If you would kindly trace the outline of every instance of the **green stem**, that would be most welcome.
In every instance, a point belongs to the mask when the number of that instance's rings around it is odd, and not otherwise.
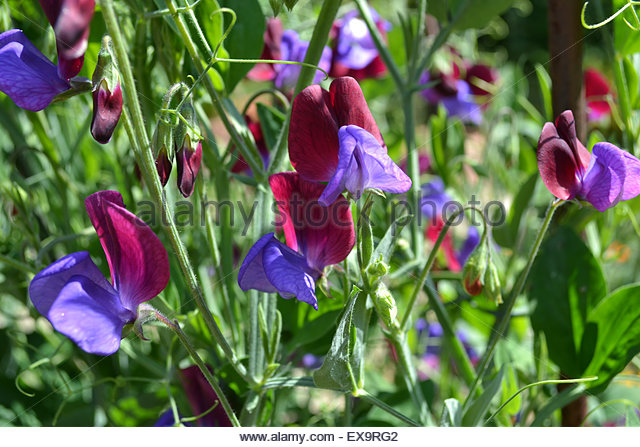
[[[388,336],[395,349],[398,360],[402,370],[404,379],[410,394],[415,404],[419,411],[420,421],[427,426],[433,425],[429,408],[417,378],[416,369],[413,364],[412,357],[406,338],[399,329],[395,328],[388,331]]]
[[[295,88],[293,98],[306,87],[312,83],[316,73],[316,67],[321,57],[328,39],[329,33],[332,27],[342,0],[324,0],[322,7],[319,13],[305,57],[304,62],[311,66],[302,66],[300,72]]]
[[[485,351],[477,369],[477,376],[470,389],[464,404],[466,408],[480,379],[485,373],[499,339],[507,329],[516,299],[521,294],[533,264],[556,209],[565,202],[559,199],[555,199],[548,208],[543,222],[538,232],[536,239],[529,255],[527,263],[525,267],[513,288],[511,293],[508,298],[502,306],[502,312],[500,320],[496,324],[496,329],[492,333]]]
[[[137,158],[147,186],[167,225],[167,232],[183,273],[192,295],[203,317],[212,336],[221,347],[231,364],[241,376],[246,378],[246,370],[237,358],[233,350],[223,335],[208,308],[192,267],[189,260],[187,252],[181,240],[170,209],[163,192],[157,173],[155,164],[136,91],[136,86],[129,60],[128,52],[113,5],[113,0],[99,0],[106,25],[115,49],[118,68],[122,77],[124,92],[125,115],[129,115],[131,119],[125,119],[124,122]],[[171,0],[166,2],[172,4]]]
[[[180,327],[177,321],[175,321],[166,325],[176,333],[176,334],[185,348],[188,352],[205,377],[215,392],[221,404],[234,427],[239,427],[240,424],[233,410],[222,389],[206,365],[202,360],[190,343],[185,334]]]
[[[230,136],[249,165],[257,180],[262,181],[264,175],[262,162],[255,146],[250,148],[229,119],[221,98],[214,86],[209,76],[203,76],[205,69],[199,56],[197,48],[192,38],[185,22],[178,10],[173,0],[165,0],[168,8],[178,29],[186,48],[199,75],[203,77],[205,87],[217,112]],[[196,20],[194,24],[197,33],[202,33],[199,24]]]
[[[359,11],[361,17],[365,22],[376,47],[390,74],[398,88],[402,91],[405,83],[397,65],[392,57],[390,52],[383,39],[372,17],[366,0],[354,0]]]
[[[21,271],[26,274],[35,274],[37,270],[28,265],[15,260],[7,256],[0,254],[0,263],[2,263]]]

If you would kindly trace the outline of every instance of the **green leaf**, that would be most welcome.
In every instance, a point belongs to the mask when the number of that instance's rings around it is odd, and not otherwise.
[[[507,364],[502,391],[502,396],[501,401],[505,402],[519,391],[515,369],[512,364]],[[502,410],[511,416],[516,415],[520,409],[522,401],[520,393],[509,402]]]
[[[434,1],[428,2],[427,10],[433,15],[441,21],[446,21],[448,16],[455,17],[460,14],[454,25],[454,29],[462,30],[472,28],[483,28],[488,25],[491,20],[505,11],[510,7],[514,0],[451,0],[449,11],[447,11],[446,2],[440,1]]]
[[[334,327],[335,323],[342,311],[340,310],[334,310],[325,313],[310,321],[304,324],[304,328],[297,331],[297,332],[290,343],[292,349],[308,344],[322,337],[329,332],[330,329]]]
[[[277,17],[280,12],[284,2],[284,0],[269,0],[269,1],[274,17]]]
[[[440,421],[439,426],[444,427],[460,427],[462,422],[462,408],[460,403],[457,399],[453,398],[449,398],[444,401],[443,412]]]
[[[633,109],[638,98],[639,78],[635,66],[630,57],[634,57],[634,59],[637,63],[637,59],[633,56],[627,56],[623,58],[623,64],[624,74],[628,89],[629,95],[629,101]],[[637,35],[640,37],[640,34]]]
[[[598,380],[587,383],[588,387],[598,392],[602,391],[615,376],[624,369],[634,356],[640,352],[640,283],[619,288],[604,299],[590,312],[582,343],[586,346],[591,346],[595,348],[592,360],[587,369],[585,375],[598,375]]]
[[[353,387],[362,388],[361,379],[364,355],[364,343],[367,320],[366,302],[367,296],[363,291],[354,285],[349,299],[339,323],[329,351],[320,369],[316,370],[313,375],[314,382],[318,387],[343,391],[355,391]]]
[[[289,10],[292,10],[294,6],[298,3],[299,0],[284,0],[285,5],[286,5]]]
[[[583,242],[572,229],[561,227],[544,242],[530,274],[530,282],[531,286],[529,298],[536,305],[530,319],[534,330],[544,332],[549,350],[549,356],[560,368],[563,373],[570,377],[581,377],[593,354],[593,346],[582,346],[583,333],[589,313],[606,294],[606,285],[600,265]]]
[[[495,376],[486,386],[483,392],[471,405],[464,415],[462,421],[463,426],[473,427],[478,425],[483,419],[483,417],[488,410],[494,398],[497,394],[501,387],[503,377],[504,375],[505,367],[504,364]]]
[[[220,5],[233,9],[237,16],[237,20],[233,28],[225,40],[224,45],[229,54],[229,57],[233,59],[258,59],[261,54],[264,42],[263,38],[266,26],[265,17],[263,13],[258,0],[223,0]],[[224,72],[225,84],[227,91],[227,95],[231,93],[240,80],[244,78],[253,65],[248,63],[230,63],[228,70]],[[229,23],[229,19],[225,16],[225,24]]]

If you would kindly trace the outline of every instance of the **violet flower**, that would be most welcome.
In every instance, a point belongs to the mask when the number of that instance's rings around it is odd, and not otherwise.
[[[288,141],[290,160],[297,172],[306,180],[318,182],[329,182],[319,201],[323,204],[331,203],[345,189],[358,199],[365,189],[375,188],[394,193],[407,192],[411,187],[411,180],[393,161],[387,153],[386,146],[357,81],[349,77],[342,77],[333,81],[328,92],[316,84],[305,88],[294,100]]]
[[[438,76],[433,76],[426,71],[422,76],[420,81],[423,85],[433,80],[438,83],[434,86],[426,89],[421,92],[422,96],[430,103],[436,105],[441,103],[444,107],[449,117],[458,117],[464,122],[469,122],[478,125],[482,122],[481,108],[472,95],[471,87],[467,81],[453,77],[448,77],[441,74]]]
[[[570,200],[575,198],[589,202],[598,210],[602,212],[622,201],[631,199],[640,194],[640,159],[608,142],[595,143],[591,155],[577,138],[574,118],[571,111],[567,110],[558,117],[555,124],[549,122],[544,125],[538,144],[537,155],[538,167],[544,183],[548,190],[559,199]]]
[[[9,96],[17,106],[25,110],[36,111],[42,110],[49,105],[55,96],[71,88],[67,80],[60,77],[56,66],[41,53],[27,38],[21,30],[13,29],[0,34],[0,90]]]
[[[67,336],[86,352],[101,355],[111,355],[119,349],[122,330],[125,325],[136,321],[139,306],[159,294],[167,285],[169,278],[169,266],[167,252],[158,238],[145,223],[125,208],[120,194],[115,191],[102,191],[91,195],[84,201],[87,211],[107,257],[112,279],[110,284],[91,259],[88,252],[77,252],[63,257],[38,273],[29,284],[29,295],[36,309],[49,320],[56,330]]]
[[[322,274],[324,267],[341,262],[347,257],[355,243],[355,232],[351,213],[348,202],[341,196],[327,208],[319,205],[318,200],[323,190],[323,185],[305,181],[297,172],[283,172],[271,176],[269,180],[280,215],[279,225],[284,229],[286,245],[276,239],[273,233],[266,234],[255,243],[245,258],[240,268],[237,282],[243,291],[253,289],[269,293],[278,293],[285,299],[295,298],[309,304],[317,310],[317,299],[315,293],[315,282]]]
[[[587,119],[590,121],[598,121],[603,119],[611,114],[611,108],[610,104],[606,99],[612,95],[611,89],[607,80],[597,69],[590,68],[584,71],[583,81],[585,89],[585,95],[587,110]]]
[[[304,62],[309,42],[300,40],[298,34],[292,30],[287,30],[283,32],[280,50],[280,60],[287,61]],[[285,64],[275,64],[274,68],[275,74],[274,83],[277,88],[283,91],[290,91],[294,89],[301,69],[301,65]],[[325,46],[319,62],[318,66],[327,72],[330,70],[332,53],[330,48]],[[312,83],[319,83],[325,76],[322,71],[317,70]]]
[[[357,10],[352,10],[336,21],[332,30],[333,46],[333,55],[330,76],[335,77],[350,76],[358,80],[378,77],[386,71],[386,67],[380,56],[366,24]],[[381,18],[374,9],[370,8],[372,17],[383,37],[391,28],[391,24]]]

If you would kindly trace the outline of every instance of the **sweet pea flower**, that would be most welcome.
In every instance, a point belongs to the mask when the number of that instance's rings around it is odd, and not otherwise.
[[[260,59],[267,60],[281,60],[281,52],[280,48],[284,31],[281,21],[277,18],[267,18],[266,27],[264,35],[264,45]],[[272,81],[275,77],[276,73],[274,69],[275,65],[271,63],[257,63],[249,72],[247,75],[248,78],[255,81]]]
[[[268,166],[269,158],[269,152],[262,130],[260,122],[253,120],[249,115],[245,115],[245,122],[254,139],[257,148],[262,158],[263,164],[265,168]],[[251,174],[251,170],[248,164],[242,155],[238,154],[236,161],[231,168],[231,173],[242,173]]]
[[[631,199],[640,194],[640,161],[636,157],[608,142],[595,143],[591,155],[577,137],[574,118],[571,111],[567,110],[557,118],[555,124],[549,122],[544,125],[538,144],[537,155],[538,167],[545,186],[556,197],[563,200],[570,200],[575,198],[589,202],[598,210],[602,212],[622,201]]]
[[[119,349],[122,330],[125,325],[136,321],[139,306],[159,294],[167,285],[169,278],[169,266],[167,252],[158,238],[144,222],[125,209],[121,195],[115,191],[102,191],[93,194],[85,200],[85,206],[105,252],[111,273],[111,283],[104,277],[87,252],[78,252],[65,256],[36,274],[29,286],[29,295],[36,309],[49,320],[55,329],[68,337],[86,352],[101,355],[111,355]]]
[[[280,60],[287,61],[304,62],[305,57],[309,46],[309,42],[300,40],[298,34],[292,30],[287,30],[283,32],[280,50]],[[275,74],[274,83],[277,88],[283,91],[290,91],[294,89],[301,70],[301,65],[285,64],[275,64],[274,67]],[[318,66],[326,72],[330,71],[332,53],[330,48],[325,45]],[[319,83],[325,76],[322,71],[317,70],[312,83]]]
[[[311,181],[328,183],[319,200],[324,206],[332,203],[346,188],[357,200],[366,189],[374,188],[393,193],[402,193],[411,189],[411,180],[393,161],[388,155],[385,143],[370,111],[357,81],[349,77],[343,77],[333,81],[328,92],[317,85],[308,86],[296,97],[293,104],[288,142],[291,163],[302,178]]]
[[[418,337],[426,339],[427,346],[422,357],[423,362],[432,370],[438,370],[440,366],[440,357],[442,354],[442,343],[444,335],[444,331],[441,325],[437,322],[426,322],[426,320],[421,318],[416,321],[415,326],[418,333]],[[457,329],[455,334],[462,344],[471,362],[475,365],[479,360],[479,355],[471,344],[467,332],[461,329]],[[423,377],[425,380],[427,377]]]
[[[199,415],[206,412],[219,402],[219,398],[197,365],[193,365],[180,370],[181,381],[194,415]],[[198,426],[205,427],[231,427],[232,424],[222,405],[217,405],[214,409],[197,420]]]
[[[21,30],[13,29],[0,34],[0,90],[9,96],[17,106],[23,109],[33,111],[40,111],[49,105],[55,96],[71,88],[71,86],[67,80],[59,76],[57,67],[41,53],[27,38]]]
[[[584,71],[584,82],[587,111],[587,119],[590,121],[598,121],[603,119],[611,114],[611,107],[606,98],[613,94],[607,80],[597,69],[590,68]]]
[[[444,107],[449,117],[459,117],[462,121],[472,123],[478,125],[482,122],[481,108],[473,96],[471,87],[467,81],[451,76],[444,75],[440,73],[435,75],[425,72],[420,79],[421,84],[426,84],[433,80],[437,84],[420,92],[429,103],[436,105],[441,103]]]
[[[360,16],[358,10],[352,10],[335,22],[331,32],[333,43],[333,55],[330,76],[335,77],[350,76],[358,80],[378,77],[385,73],[386,67],[380,56],[365,22]],[[370,12],[375,23],[384,38],[391,27],[390,23],[382,19],[376,11],[370,7]]]
[[[308,303],[317,310],[317,299],[315,293],[315,282],[321,275],[326,266],[342,262],[349,254],[355,243],[355,232],[349,204],[343,196],[339,196],[329,207],[319,205],[318,200],[323,190],[323,185],[306,181],[296,172],[285,172],[272,175],[269,180],[280,214],[279,226],[284,230],[286,245],[276,239],[273,233],[266,234],[255,243],[245,258],[240,268],[238,282],[241,289],[245,291],[253,289],[269,293],[278,293],[284,298],[289,299],[294,297],[298,300]]]
[[[89,27],[95,8],[95,0],[39,0],[41,6],[54,30],[58,55],[58,69],[60,77],[67,80],[77,75],[82,67],[85,53],[88,45]]]

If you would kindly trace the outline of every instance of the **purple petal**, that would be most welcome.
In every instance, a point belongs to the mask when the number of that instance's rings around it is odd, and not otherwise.
[[[312,275],[305,258],[274,238],[274,239],[264,247],[262,258],[266,276],[282,297],[287,299],[295,297],[298,300],[307,303],[317,310],[317,299],[315,295],[315,279]]]
[[[456,83],[457,89],[457,94],[454,96],[446,97],[442,97],[441,101],[445,108],[449,117],[458,117],[465,122],[470,122],[477,125],[482,122],[481,108],[475,101],[471,94],[471,90],[467,82],[459,79]]]
[[[71,277],[79,275],[86,277],[109,293],[115,293],[114,289],[91,259],[88,252],[84,251],[70,254],[58,260],[35,275],[29,286],[29,294],[32,302],[40,314],[47,317],[51,306],[59,294]]]
[[[281,60],[286,61],[304,62],[309,45],[309,42],[300,40],[298,34],[292,30],[287,30],[283,33],[281,47]],[[277,88],[283,90],[289,90],[294,88],[298,78],[301,69],[301,65],[285,64],[277,64],[274,68],[276,72],[274,83]],[[332,53],[330,48],[325,45],[318,66],[328,72],[331,65]],[[318,83],[323,79],[324,75],[321,71],[316,70],[313,83]]]
[[[445,188],[442,179],[438,177],[426,184],[422,185],[422,189],[421,212],[427,217],[435,219],[441,217],[443,209],[446,203],[452,201],[452,199],[449,195],[445,193]]]
[[[640,195],[640,161],[635,157],[626,151],[622,151],[623,155],[623,160],[625,164],[626,172],[621,200],[628,200]]]
[[[622,196],[626,173],[625,158],[622,151],[615,146],[609,143],[597,143],[594,147],[592,151],[590,163],[583,180],[583,185],[579,197],[583,198],[590,202],[595,208],[602,212],[618,203]]]
[[[364,21],[360,17],[357,11],[352,11],[344,16],[341,21],[341,25],[337,39],[336,54],[335,60],[340,63],[352,69],[363,69],[373,61],[379,54],[376,47]]]
[[[26,37],[21,30],[13,29],[0,34],[0,90],[6,94],[20,107],[26,110],[35,111],[41,110],[48,106],[56,95],[69,89],[70,85],[58,76],[56,66],[43,55]]]
[[[333,202],[346,188],[355,198],[359,198],[364,190],[374,188],[393,193],[402,193],[408,191],[411,187],[411,180],[388,155],[386,149],[382,147],[376,138],[364,129],[354,125],[350,125],[339,128],[339,137],[340,145],[338,167],[319,200],[321,204],[327,205]]]
[[[139,304],[153,298],[165,288],[169,279],[169,264],[166,250],[156,235],[143,221],[125,209],[121,195],[115,191],[100,191],[89,196],[84,202],[93,225],[97,232],[106,255],[110,267],[113,286],[119,293],[122,303],[126,308],[135,312]]]
[[[269,243],[275,239],[274,233],[268,233],[260,238],[250,249],[239,270],[238,279],[238,284],[243,291],[247,291],[253,289],[268,293],[276,293],[277,289],[273,286],[267,277],[265,271],[262,254],[264,247]]]
[[[261,238],[250,250],[241,267],[238,278],[238,282],[242,290],[254,289],[269,293],[277,292],[284,298],[288,299],[294,297],[313,306],[317,311],[317,300],[315,294],[315,277],[320,275],[308,267],[305,257],[285,245],[274,237],[273,233],[269,233]]]
[[[117,351],[120,345],[121,335],[124,325],[135,320],[136,314],[123,307],[117,295],[109,292],[85,276],[73,276],[62,289],[51,306],[48,317],[54,328],[74,341],[80,348],[89,353],[101,355],[110,355]]]

